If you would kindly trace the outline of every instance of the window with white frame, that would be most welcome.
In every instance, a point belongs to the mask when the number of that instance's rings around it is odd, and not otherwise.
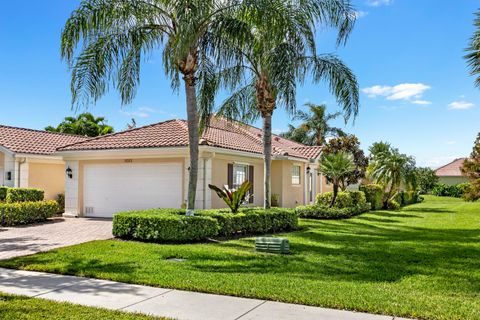
[[[299,165],[293,165],[292,170],[292,185],[300,185],[301,170],[301,166]]]
[[[248,180],[248,169],[249,169],[248,165],[240,164],[234,164],[233,167],[233,188],[236,189],[241,186],[244,182]]]

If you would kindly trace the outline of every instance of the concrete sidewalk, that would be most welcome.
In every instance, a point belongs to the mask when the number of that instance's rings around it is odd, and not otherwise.
[[[183,291],[135,285],[95,279],[7,269],[0,268],[0,292],[22,295],[97,307],[142,313],[156,316],[160,316],[183,320],[259,320],[268,319],[287,320],[322,319],[369,320],[392,320],[401,318],[306,306],[251,299]]]

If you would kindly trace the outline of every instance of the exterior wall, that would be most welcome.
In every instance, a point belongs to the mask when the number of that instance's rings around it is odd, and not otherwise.
[[[272,194],[275,193],[279,195],[279,206],[292,208],[304,204],[305,198],[305,173],[306,165],[305,163],[288,160],[274,160],[272,163]],[[292,168],[294,164],[300,166],[300,185],[292,185]]]
[[[16,169],[17,168],[15,160],[13,157],[7,154],[3,154],[4,160],[4,185],[8,187],[14,187],[16,183],[16,178],[17,174]],[[6,174],[11,171],[11,179],[9,180],[6,179]]]
[[[58,194],[64,193],[65,189],[65,168],[64,164],[35,163],[29,163],[28,186],[30,188],[36,188],[41,189],[45,191],[45,199],[50,200],[55,200]]]
[[[6,177],[6,173],[4,169],[5,163],[4,165],[5,159],[4,155],[1,151],[0,153],[0,186],[4,186],[4,182]]]
[[[221,187],[228,184],[228,164],[235,162],[254,166],[254,189],[253,193],[254,199],[253,206],[263,206],[264,201],[263,186],[263,160],[259,158],[253,158],[216,154],[212,159],[212,172],[211,183],[216,186]],[[226,206],[224,202],[213,191],[209,190],[211,198],[212,208],[225,208]]]
[[[439,179],[439,183],[443,183],[449,185],[454,185],[468,182],[468,178],[467,177],[459,176],[440,176]]]
[[[83,188],[84,184],[83,171],[86,164],[115,164],[128,162],[129,163],[180,163],[184,166],[184,158],[157,158],[145,159],[127,159],[96,160],[66,161],[63,171],[69,166],[72,170],[73,175],[72,179],[68,178],[66,179],[65,190],[65,216],[84,216],[83,199]],[[182,198],[186,199],[186,194],[182,194]],[[184,181],[184,177],[180,177]]]

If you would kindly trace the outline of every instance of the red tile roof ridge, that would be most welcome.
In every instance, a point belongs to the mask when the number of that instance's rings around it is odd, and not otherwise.
[[[81,135],[66,133],[57,132],[53,132],[45,130],[33,129],[29,128],[25,128],[7,125],[4,125],[0,124],[0,128],[4,128],[18,130],[33,132],[43,133],[47,134],[58,135],[74,137],[83,138],[86,140],[90,139],[90,137]]]
[[[221,117],[215,117],[216,120],[226,121],[228,123],[234,124],[243,133],[252,139],[257,143],[263,146],[263,139],[259,137],[259,136],[244,128],[242,127],[248,127],[255,130],[260,130],[260,129],[246,123]],[[280,154],[283,155],[288,155],[288,152],[276,146],[272,143],[272,151],[275,150]],[[277,135],[272,134],[272,141],[275,136]],[[222,128],[217,128],[222,130],[229,131]]]
[[[169,119],[171,120],[167,120],[147,125],[133,128],[117,132],[99,136],[87,139],[87,140],[70,144],[59,147],[59,148],[56,149],[59,150],[87,142],[98,140],[107,137],[115,136],[124,134],[143,129],[160,125],[171,122],[175,122],[180,124],[183,120],[175,119]],[[188,127],[187,129],[187,134],[188,132]]]

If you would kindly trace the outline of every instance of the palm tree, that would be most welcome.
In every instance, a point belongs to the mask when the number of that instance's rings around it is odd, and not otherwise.
[[[104,117],[95,117],[90,113],[83,113],[75,117],[65,117],[64,121],[56,127],[49,126],[45,128],[46,131],[73,134],[86,136],[90,137],[94,137],[109,134],[114,132],[113,127],[106,124],[106,121]]]
[[[476,76],[475,85],[480,88],[480,10],[475,13],[476,17],[474,21],[474,25],[476,29],[473,35],[470,40],[469,47],[465,50],[469,53],[464,57],[467,61],[470,68],[470,73],[472,76]]]
[[[279,134],[283,137],[303,144],[306,144],[310,137],[309,138],[308,132],[305,127],[301,126],[297,127],[292,126],[294,125],[289,124],[288,127],[288,131]]]
[[[226,0],[83,0],[67,21],[61,36],[61,55],[72,67],[71,89],[72,93],[72,103],[76,105],[94,103],[109,89],[110,79],[116,90],[120,93],[122,104],[130,103],[134,99],[140,80],[141,58],[151,58],[160,49],[162,53],[165,73],[171,78],[173,88],[178,91],[181,77],[185,86],[190,158],[187,210],[187,214],[193,214],[197,182],[198,166],[198,152],[199,132],[196,95],[199,65],[214,44],[217,35],[211,33],[211,30],[222,31],[217,25],[223,25],[234,9],[240,7],[241,1]],[[76,54],[77,46],[81,46],[80,54]]]
[[[328,153],[323,155],[320,162],[319,167],[319,171],[323,174],[332,182],[333,188],[333,197],[331,202],[330,207],[334,206],[338,193],[341,181],[349,174],[356,169],[352,154],[342,151],[340,151],[336,153]]]
[[[396,194],[400,189],[402,185],[406,186],[407,188],[416,189],[415,161],[413,157],[402,154],[396,149],[392,149],[380,153],[373,159],[371,171],[371,176],[376,182],[385,186],[385,189],[389,187],[389,191],[386,194],[386,198],[384,199],[385,205],[396,196]]]
[[[225,28],[224,32],[229,34],[214,63],[222,70],[216,74],[210,70],[206,70],[202,79],[202,86],[209,87],[211,93],[220,87],[235,91],[222,103],[218,113],[229,118],[248,122],[261,116],[263,121],[264,185],[264,208],[270,208],[271,190],[270,186],[272,145],[272,116],[276,107],[282,107],[292,114],[296,111],[296,90],[298,83],[303,83],[310,74],[315,83],[326,80],[332,93],[336,96],[346,119],[352,115],[357,116],[359,102],[357,81],[350,69],[337,57],[329,54],[317,55],[315,43],[314,26],[316,21],[339,29],[338,44],[345,42],[354,24],[355,13],[348,0],[305,0],[300,2],[272,0],[267,12],[249,10],[246,14],[237,16],[240,26],[232,30]],[[205,99],[206,104],[201,97],[201,107],[203,118],[208,120],[213,108],[212,99]],[[228,53],[224,54],[223,47],[227,48]]]
[[[345,136],[346,134],[342,129],[330,126],[329,122],[337,118],[341,115],[341,112],[337,112],[332,114],[326,114],[326,104],[318,105],[310,103],[305,104],[309,109],[309,113],[302,111],[297,112],[294,118],[303,121],[299,127],[302,131],[306,131],[307,135],[305,141],[297,141],[304,144],[309,145],[323,146],[326,142],[326,138],[330,136]]]

